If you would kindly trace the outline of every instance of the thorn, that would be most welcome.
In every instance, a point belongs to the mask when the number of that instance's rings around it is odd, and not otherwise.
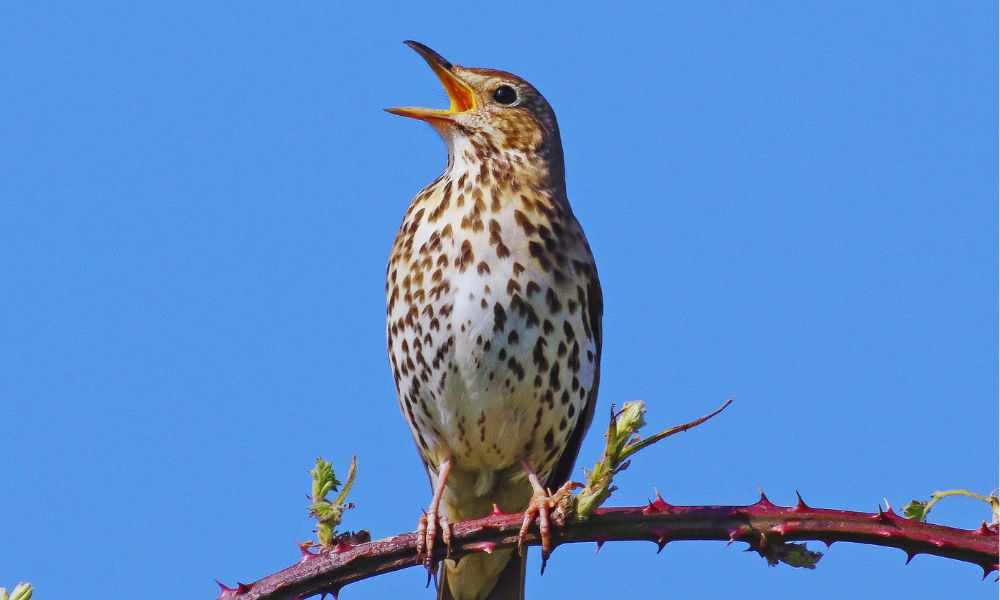
[[[665,501],[664,501],[658,489],[654,488],[655,499],[653,501],[649,501],[647,505],[643,510],[643,514],[665,513],[669,511],[672,506]]]
[[[512,513],[507,513],[501,510],[498,504],[494,503],[492,512],[490,516],[497,517],[505,517],[510,515]]]
[[[737,529],[735,530],[731,530],[728,532],[729,536],[728,543],[727,541],[726,547],[731,546],[737,539],[740,535],[740,531]]]
[[[217,579],[213,579],[218,586],[219,586],[222,593],[224,593],[230,591],[236,591],[236,588],[231,588],[227,586],[221,582]]]
[[[762,489],[758,485],[758,489],[760,493],[760,498],[754,506],[761,508],[778,508],[767,497]]]
[[[892,518],[889,513],[885,512],[879,504],[878,508],[878,512],[869,517],[871,521],[872,520],[877,522],[890,523],[892,522]],[[892,516],[895,516],[893,512]]]
[[[318,551],[315,553],[310,550],[310,545],[307,543],[302,543],[296,542],[297,545],[301,553],[300,563],[305,562],[319,555]]]
[[[804,510],[808,510],[810,507],[806,504],[798,490],[796,490],[797,503],[795,504],[794,510],[800,511]]]
[[[252,589],[252,584],[248,584],[237,582],[237,586],[236,591],[237,594],[243,594],[248,592]]]
[[[984,580],[988,577],[991,572],[998,570],[998,564],[991,564],[993,565],[988,564],[984,565],[981,565],[984,571],[983,575],[982,580]]]
[[[836,540],[828,538],[826,539],[821,539],[820,541],[824,543],[827,549],[831,548],[832,546],[837,540]]]
[[[654,541],[658,545],[657,554],[661,552],[669,540],[666,531],[662,529],[658,529],[653,532],[658,538]]]
[[[476,542],[465,545],[465,548],[475,551],[479,551],[491,554],[496,546],[496,543],[488,541],[481,542]]]
[[[988,525],[984,520],[981,525],[975,532],[977,534],[983,536],[993,536],[997,535],[996,526]]]
[[[919,552],[914,551],[906,550],[903,552],[905,552],[907,556],[904,565],[909,565],[912,560],[918,553]]]
[[[594,553],[595,557],[606,542],[606,538],[600,537],[595,536],[595,540],[596,546]]]

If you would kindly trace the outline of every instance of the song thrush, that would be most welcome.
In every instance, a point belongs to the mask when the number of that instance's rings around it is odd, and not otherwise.
[[[549,512],[554,506],[553,491],[569,479],[583,436],[591,423],[598,386],[601,345],[602,296],[592,252],[566,197],[562,148],[555,115],[545,98],[523,79],[502,71],[455,66],[423,44],[407,40],[438,76],[450,99],[449,109],[391,108],[386,111],[426,121],[443,137],[448,149],[447,169],[412,200],[395,240],[387,270],[387,344],[399,403],[429,474],[434,496],[421,526],[420,553],[430,559],[439,523],[447,536],[448,523],[488,515],[495,503],[505,512],[526,511],[522,538],[537,515],[545,557],[551,548]],[[445,561],[438,597],[462,600],[523,598],[524,558],[507,549]]]

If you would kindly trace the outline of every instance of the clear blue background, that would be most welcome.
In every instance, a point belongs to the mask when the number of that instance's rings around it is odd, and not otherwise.
[[[427,481],[394,399],[384,347],[384,268],[392,238],[411,197],[443,169],[446,150],[429,127],[381,112],[386,105],[447,103],[434,76],[401,39],[420,39],[459,64],[509,69],[535,83],[554,105],[562,126],[571,199],[596,253],[606,298],[604,367],[598,419],[583,448],[581,466],[596,459],[609,403],[645,398],[654,427],[686,422],[734,395],[737,403],[711,424],[648,450],[621,479],[612,504],[644,503],[657,485],[673,503],[747,503],[761,485],[776,502],[792,502],[796,488],[816,505],[870,511],[885,497],[895,506],[940,488],[965,487],[988,493],[997,483],[997,16],[995,4],[812,3],[640,4],[621,10],[508,2],[383,8],[325,4],[149,7],[143,3],[3,4],[0,23],[0,585],[32,580],[40,598],[213,598],[213,579],[251,581],[296,561],[294,541],[311,537],[304,496],[315,455],[330,457],[342,469],[355,452],[361,468],[346,526],[384,536],[412,529],[429,496]],[[836,544],[814,572],[768,567],[756,556],[709,542],[672,544],[658,557],[650,543],[560,547],[542,579],[532,559],[531,597],[702,598],[993,598],[998,588],[974,566],[921,555],[907,568],[899,550]],[[420,569],[411,569],[350,586],[344,598],[431,598]],[[975,527],[987,507],[958,498],[933,511],[934,521]]]

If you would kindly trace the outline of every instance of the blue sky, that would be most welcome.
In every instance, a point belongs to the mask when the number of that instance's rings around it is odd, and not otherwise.
[[[761,485],[775,502],[790,503],[797,488],[811,504],[864,511],[957,486],[987,492],[997,485],[997,16],[995,4],[869,3],[641,3],[624,10],[509,2],[384,8],[314,3],[281,5],[7,4],[0,11],[0,439],[0,586],[30,579],[42,598],[211,598],[217,591],[211,579],[251,581],[296,561],[294,541],[309,538],[307,471],[318,454],[342,467],[358,453],[359,477],[345,526],[384,536],[412,529],[429,496],[427,481],[395,402],[384,346],[384,270],[392,238],[410,199],[443,169],[446,150],[429,127],[381,112],[386,105],[447,103],[432,72],[400,41],[419,39],[459,64],[507,69],[533,82],[553,104],[562,128],[571,200],[595,251],[606,300],[604,365],[598,416],[612,403],[644,398],[654,427],[686,422],[734,396],[737,402],[718,420],[645,452],[620,480],[612,504],[644,503],[656,485],[672,503],[747,503]],[[769,567],[753,555],[707,542],[670,544],[659,557],[649,543],[568,546],[557,549],[543,578],[533,560],[528,590],[536,597],[810,598],[993,598],[997,588],[973,566],[920,555],[906,568],[901,551],[836,544],[814,572]],[[432,598],[413,568],[348,587],[343,598]],[[939,505],[931,520],[972,528],[987,514],[981,505],[959,499]],[[602,427],[597,421],[582,449],[581,467],[600,453]]]

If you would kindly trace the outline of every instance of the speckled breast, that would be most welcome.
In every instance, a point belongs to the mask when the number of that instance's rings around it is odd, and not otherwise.
[[[550,196],[542,190],[473,186],[468,176],[446,173],[417,196],[409,209],[395,241],[387,273],[387,344],[400,405],[425,461],[433,467],[448,456],[463,470],[500,470],[528,457],[543,478],[550,472],[583,410],[596,379],[598,357],[593,308],[599,289],[593,261],[586,239],[564,198]]]

